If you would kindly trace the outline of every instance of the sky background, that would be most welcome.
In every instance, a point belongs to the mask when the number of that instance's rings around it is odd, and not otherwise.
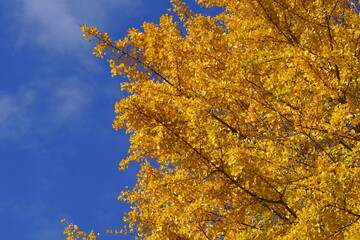
[[[126,157],[128,146],[128,136],[122,131],[115,132],[111,127],[114,116],[113,105],[120,97],[119,84],[123,79],[119,77],[111,78],[107,62],[91,55],[92,44],[85,41],[79,28],[84,23],[106,32],[115,39],[124,37],[128,28],[133,27],[138,28],[144,21],[157,22],[161,14],[165,13],[170,4],[167,0],[0,0],[0,58],[2,71],[0,85],[0,230],[2,239],[19,240],[58,240],[66,238],[62,233],[65,224],[58,221],[64,217],[86,231],[94,228],[96,232],[104,232],[107,226],[112,229],[122,227],[123,212],[128,211],[128,206],[117,199],[120,191],[126,186],[132,186],[136,179],[136,165],[125,172],[117,170],[119,161]],[[99,239],[133,239],[132,237],[104,235]]]

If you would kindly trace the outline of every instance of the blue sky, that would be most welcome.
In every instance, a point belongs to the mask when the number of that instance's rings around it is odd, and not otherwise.
[[[117,196],[124,186],[134,184],[136,177],[136,165],[125,172],[119,172],[117,168],[119,160],[127,156],[128,138],[124,132],[112,130],[111,126],[114,115],[113,104],[120,98],[119,84],[123,79],[110,77],[109,68],[105,61],[91,55],[92,45],[82,38],[79,25],[85,23],[107,32],[114,38],[122,38],[129,27],[139,27],[143,21],[155,21],[171,6],[168,0],[2,0],[0,3],[0,34],[1,66],[2,72],[0,84],[0,176],[0,225],[1,239],[20,240],[35,240],[64,239],[62,232],[64,225],[58,221],[63,217],[87,230],[94,229],[98,232],[104,232],[105,228],[119,228],[122,224],[123,212],[128,210],[127,205],[117,200]],[[125,236],[105,236],[99,239],[133,239]]]

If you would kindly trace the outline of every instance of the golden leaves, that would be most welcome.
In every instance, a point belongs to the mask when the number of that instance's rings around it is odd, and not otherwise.
[[[124,40],[112,41],[107,35],[94,28],[83,26],[84,37],[97,43],[93,53],[100,58],[111,52],[109,62],[112,76],[125,75],[129,80],[120,85],[129,95],[115,104],[114,129],[125,128],[130,137],[129,156],[120,162],[119,168],[124,169],[134,161],[141,164],[137,184],[133,189],[122,192],[121,199],[134,205],[125,220],[129,223],[129,228],[121,233],[128,234],[136,233],[140,239],[254,239],[303,239],[308,238],[331,239],[356,236],[360,211],[357,205],[360,188],[358,177],[360,127],[359,106],[359,57],[357,28],[360,16],[344,1],[262,0],[233,1],[229,0],[197,1],[204,6],[223,6],[225,11],[213,17],[195,14],[181,1],[175,0],[171,13],[161,16],[159,24],[144,23],[141,30],[131,29]],[[341,15],[341,21],[335,21]]]
[[[92,229],[88,234],[83,231],[81,231],[77,225],[70,223],[69,224],[65,218],[63,219],[61,219],[60,222],[66,222],[67,226],[63,231],[64,235],[68,235],[67,236],[65,240],[96,240],[99,235],[100,237],[100,234],[98,232],[96,235]]]

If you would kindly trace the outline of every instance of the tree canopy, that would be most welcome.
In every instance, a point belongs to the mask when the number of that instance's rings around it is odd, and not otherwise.
[[[139,239],[360,239],[360,42],[360,20],[356,1],[338,0],[329,1],[319,0],[197,0],[198,4],[208,8],[217,6],[223,10],[214,16],[193,12],[182,0],[172,0],[173,6],[157,23],[144,23],[141,29],[130,29],[126,38],[113,41],[107,34],[92,27],[82,26],[85,38],[95,42],[94,54],[101,58],[108,57],[112,76],[123,75],[129,79],[120,85],[125,94],[115,105],[116,116],[113,125],[115,129],[125,128],[130,137],[129,156],[120,162],[120,169],[125,169],[134,161],[141,165],[136,186],[123,192],[119,198],[132,205],[132,210],[124,217],[129,226],[119,232],[135,235]]]

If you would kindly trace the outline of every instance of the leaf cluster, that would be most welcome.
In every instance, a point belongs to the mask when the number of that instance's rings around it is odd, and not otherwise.
[[[161,17],[159,23],[144,23],[141,30],[130,29],[125,39],[114,41],[94,27],[82,26],[85,38],[97,43],[93,53],[101,58],[110,53],[109,63],[112,76],[123,75],[129,80],[120,85],[127,95],[115,104],[116,117],[112,126],[116,129],[125,128],[130,137],[129,156],[120,162],[120,169],[125,169],[132,162],[139,162],[141,166],[136,187],[122,193],[119,198],[132,204],[132,209],[124,219],[130,226],[122,232],[135,235],[141,239],[353,239],[360,236],[360,164],[360,46],[360,21],[356,1],[258,0],[197,0],[204,7],[219,6],[224,10],[215,16],[194,13],[181,0],[173,0],[173,10]]]

